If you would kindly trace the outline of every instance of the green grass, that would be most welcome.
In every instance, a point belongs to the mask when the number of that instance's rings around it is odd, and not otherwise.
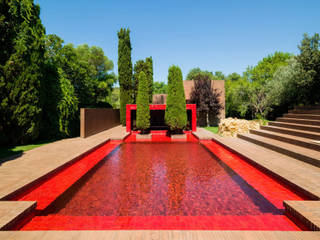
[[[205,129],[210,131],[215,134],[219,133],[218,132],[218,127],[205,127]]]
[[[268,125],[266,124],[270,121],[266,119],[261,118],[263,119],[253,119],[253,121],[260,121],[263,126]]]
[[[21,155],[23,152],[39,147],[52,142],[55,140],[48,140],[46,141],[42,141],[31,144],[15,146],[10,146],[2,148],[0,148],[0,159],[8,157],[17,155]]]

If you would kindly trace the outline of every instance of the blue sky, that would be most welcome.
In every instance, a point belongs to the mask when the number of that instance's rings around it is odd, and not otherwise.
[[[133,63],[138,60],[152,55],[154,62],[154,81],[167,81],[168,67],[173,64],[180,66],[185,77],[191,68],[198,67],[205,70],[214,71],[221,71],[226,74],[234,72],[242,73],[250,65],[254,65],[266,55],[279,51],[298,53],[297,46],[301,40],[303,33],[313,34],[320,31],[320,0],[254,0],[250,1],[242,0],[223,0],[217,1],[213,0],[183,1],[173,0],[169,1],[165,0],[158,1],[152,0],[121,0],[117,1],[97,0],[35,0],[41,6],[41,18],[48,34],[54,33],[64,39],[66,43],[95,45],[102,47],[106,54],[115,64],[115,70],[117,74],[117,31],[122,27],[129,27],[131,31],[132,55]]]

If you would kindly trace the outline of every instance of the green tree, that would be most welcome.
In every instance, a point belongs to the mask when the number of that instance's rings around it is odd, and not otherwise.
[[[314,104],[320,102],[320,48],[319,50],[320,37],[317,32],[314,36],[310,37],[306,34],[304,34],[304,37],[299,46],[300,54],[296,58],[301,70],[301,74],[300,79],[298,82],[298,86],[300,90],[299,99],[300,103],[309,104]]]
[[[167,94],[167,91],[168,85],[163,82],[153,82],[153,93],[156,94]]]
[[[145,133],[146,131],[150,126],[150,120],[149,99],[149,82],[146,75],[142,70],[139,75],[139,84],[137,100],[137,106],[136,125],[138,129],[141,129],[142,133]]]
[[[165,121],[172,131],[177,132],[181,132],[186,127],[187,121],[186,107],[186,103],[183,84],[183,79],[181,69],[177,66],[172,65],[169,69],[168,78],[168,92],[166,108],[165,115]]]
[[[145,61],[147,65],[148,69],[148,71],[146,73],[149,85],[149,103],[152,103],[153,97],[153,61],[152,57],[147,57]]]
[[[229,74],[226,79],[227,80],[233,81],[237,81],[241,79],[241,75],[237,74],[239,73],[234,72],[234,73]]]
[[[210,80],[214,80],[215,78],[212,72],[207,71],[203,71],[198,67],[196,68],[194,68],[190,70],[186,77],[186,80],[193,80],[195,79],[197,75],[206,76],[208,76]]]
[[[108,59],[105,55],[103,50],[99,47],[94,46],[90,47],[86,44],[79,46],[75,49],[79,60],[81,65],[85,67],[89,76],[86,80],[91,81],[87,84],[91,87],[92,91],[91,93],[94,103],[94,105],[101,102],[106,102],[106,97],[111,94],[113,85],[117,80],[115,74],[112,72],[108,72],[112,70],[114,66],[112,61]]]
[[[133,98],[134,98],[133,102],[136,103],[138,94],[139,81],[140,73],[143,72],[146,74],[148,71],[148,67],[145,61],[143,60],[138,60],[134,65],[133,83],[134,88],[133,93],[134,91]]]
[[[135,63],[134,68],[133,80],[134,96],[134,103],[136,103],[138,93],[139,79],[140,72],[142,72],[142,71],[146,74],[149,85],[149,100],[151,104],[152,102],[152,97],[153,87],[152,89],[153,83],[153,62],[152,57],[149,57],[144,60],[139,60]]]
[[[42,106],[43,111],[41,121],[41,138],[57,138],[74,136],[78,134],[79,117],[78,116],[78,100],[75,95],[74,88],[70,80],[67,76],[62,67],[62,63],[65,62],[65,55],[63,55],[63,40],[55,35],[47,35],[45,43],[45,64],[44,68],[45,72],[44,83],[44,87],[42,90],[43,97]]]
[[[225,81],[225,93],[226,97],[225,101],[226,105],[225,107],[226,111],[226,117],[249,118],[250,116],[250,82],[244,79],[239,79],[241,80],[233,81],[229,80]]]
[[[0,92],[1,96],[0,115],[0,137],[2,142],[21,143],[25,143],[30,140],[38,137],[40,127],[41,105],[40,95],[41,87],[41,82],[43,78],[44,52],[44,38],[45,30],[42,24],[39,16],[40,12],[40,7],[34,4],[32,0],[14,0],[10,1],[0,1],[0,35],[1,33],[0,42]]]
[[[269,55],[261,60],[262,61],[259,61],[257,65],[253,67],[248,67],[245,73],[244,72],[244,76],[248,81],[253,82],[259,82],[260,84],[264,84],[272,79],[274,74],[278,68],[282,66],[286,66],[288,64],[287,62],[292,56],[292,54],[288,53],[279,52],[275,52],[274,54]]]
[[[130,33],[129,29],[123,29],[122,27],[118,33],[118,38],[119,42],[118,45],[118,75],[120,87],[120,120],[123,126],[126,122],[126,104],[129,104],[133,102],[133,92],[132,71],[131,50]]]

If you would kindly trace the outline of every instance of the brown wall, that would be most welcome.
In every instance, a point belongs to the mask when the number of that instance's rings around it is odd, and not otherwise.
[[[96,108],[81,108],[80,113],[80,137],[84,138],[100,132],[111,128],[116,126],[120,124],[120,114],[118,109]]]

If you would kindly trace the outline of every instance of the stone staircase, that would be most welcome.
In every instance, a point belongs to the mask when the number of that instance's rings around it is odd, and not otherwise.
[[[267,126],[261,126],[261,129],[257,130],[250,130],[250,133],[246,134],[238,134],[239,138],[263,147],[313,165],[313,166],[320,167],[320,105],[315,106],[295,107],[295,109],[289,111],[289,113],[285,114],[281,117],[277,118],[275,122],[269,122]]]

